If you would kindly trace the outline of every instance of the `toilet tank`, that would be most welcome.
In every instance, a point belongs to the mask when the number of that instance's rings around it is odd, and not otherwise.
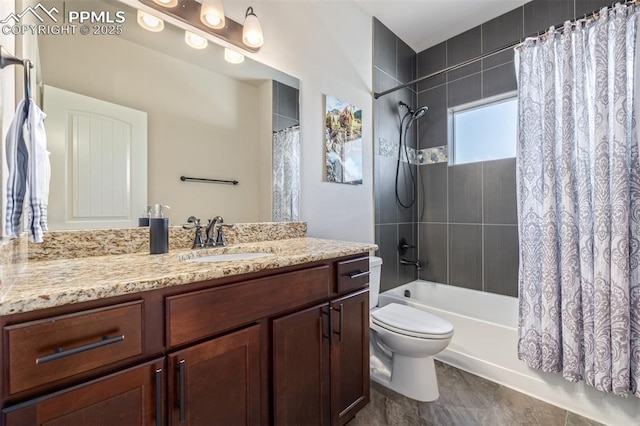
[[[373,256],[369,258],[370,276],[369,290],[370,292],[370,309],[374,308],[378,303],[378,298],[380,289],[381,271],[382,259],[378,257],[373,257]]]

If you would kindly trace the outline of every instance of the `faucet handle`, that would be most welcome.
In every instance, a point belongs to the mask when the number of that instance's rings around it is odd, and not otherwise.
[[[200,227],[200,219],[199,219],[194,216],[190,216],[187,220],[187,224],[184,224],[183,227],[185,229],[192,229],[198,227]]]
[[[228,228],[233,227],[233,224],[229,224],[219,223],[215,226],[217,227],[216,241],[216,245],[226,246],[226,240],[224,236],[223,230],[225,227]]]

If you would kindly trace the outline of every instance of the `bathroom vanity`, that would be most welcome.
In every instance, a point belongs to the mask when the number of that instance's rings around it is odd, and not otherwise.
[[[3,425],[191,425],[294,424],[343,425],[369,402],[369,343],[368,252],[376,246],[303,238],[236,246],[236,250],[272,251],[273,256],[244,262],[191,263],[174,254],[154,256],[139,254],[29,263],[0,306],[3,331],[1,396]]]

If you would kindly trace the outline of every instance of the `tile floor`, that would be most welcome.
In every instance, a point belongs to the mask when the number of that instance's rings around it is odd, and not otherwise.
[[[598,423],[474,375],[442,363],[436,362],[436,368],[439,382],[440,398],[432,403],[422,403],[407,398],[372,382],[371,387],[371,402],[347,426],[502,426],[603,426]]]

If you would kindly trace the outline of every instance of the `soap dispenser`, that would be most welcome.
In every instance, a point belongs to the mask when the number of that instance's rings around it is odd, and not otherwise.
[[[151,216],[151,206],[146,206],[146,209],[145,214],[138,219],[138,226],[141,227],[148,227],[149,225],[149,220]]]
[[[150,219],[149,217],[150,239],[150,254],[159,254],[168,253],[169,243],[169,219],[164,216],[164,209],[169,209],[168,206],[160,204],[154,204],[152,211]]]

